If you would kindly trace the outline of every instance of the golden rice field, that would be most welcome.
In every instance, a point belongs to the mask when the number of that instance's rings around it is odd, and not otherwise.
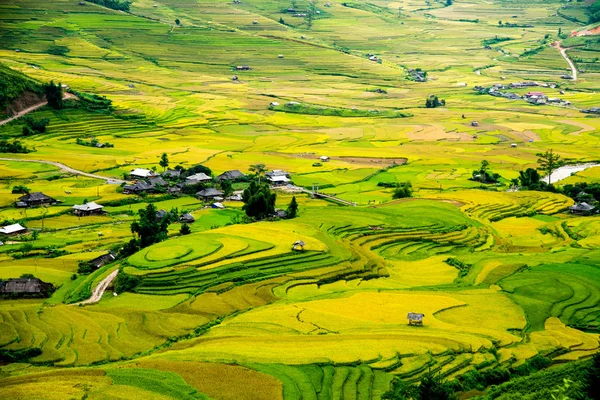
[[[431,372],[454,384],[464,384],[466,376],[508,371],[511,375],[542,359],[552,366],[588,359],[600,350],[600,217],[569,214],[576,201],[561,193],[509,189],[520,170],[537,167],[538,153],[552,149],[573,164],[600,160],[600,118],[580,110],[600,106],[596,39],[558,37],[584,27],[584,5],[549,1],[427,1],[423,0],[319,2],[312,26],[286,9],[307,10],[308,1],[133,0],[129,12],[115,11],[89,2],[6,0],[0,3],[0,63],[41,82],[61,82],[76,91],[106,96],[116,109],[108,114],[74,106],[57,111],[45,106],[30,115],[50,119],[46,133],[24,137],[22,119],[0,126],[0,139],[17,139],[34,151],[26,154],[0,153],[0,218],[2,225],[21,222],[29,232],[0,239],[0,281],[30,273],[58,288],[49,299],[0,298],[0,398],[5,399],[381,399],[396,379],[412,385]],[[204,165],[215,175],[236,169],[246,173],[253,163],[287,171],[295,185],[355,203],[352,207],[299,192],[277,191],[277,207],[285,210],[295,194],[300,208],[297,219],[245,223],[240,201],[224,201],[225,209],[211,208],[191,195],[129,195],[100,177],[120,179],[134,168],[156,168],[163,152],[169,156],[169,167]],[[123,247],[132,237],[131,224],[150,202],[159,210],[192,213],[191,234],[181,235],[179,222],[169,224],[168,238],[87,274],[78,273],[79,264]],[[510,90],[521,96],[532,90],[569,101],[570,105],[539,105],[475,92],[473,87],[533,80],[548,85]],[[118,295],[111,284],[96,304],[80,305],[105,278],[116,271],[136,281],[134,288]],[[45,208],[15,208],[17,184],[52,197],[59,203]],[[600,167],[570,175],[555,186],[599,183]],[[485,185],[470,179],[483,160],[501,177],[496,185]],[[73,216],[71,206],[91,201],[105,205],[103,216]],[[579,70],[578,80],[560,79],[572,70],[552,43],[560,39]],[[414,197],[393,200],[394,184],[410,181]],[[463,389],[461,398],[493,399],[491,388]],[[446,101],[443,107],[425,108],[425,99],[433,94]],[[95,148],[77,143],[94,137],[115,147]],[[36,161],[56,162],[97,177],[77,176],[57,166]],[[407,313],[424,313],[423,326],[408,325]],[[416,82],[410,74],[417,67],[427,72],[427,82]],[[305,242],[302,251],[292,249],[295,241]]]

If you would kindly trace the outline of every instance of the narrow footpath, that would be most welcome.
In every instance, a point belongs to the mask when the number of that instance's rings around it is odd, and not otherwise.
[[[566,61],[569,65],[571,69],[571,75],[573,79],[571,80],[576,81],[577,79],[577,70],[575,65],[572,61],[568,56],[566,52],[567,49],[562,47],[561,43],[557,42],[556,44],[555,42],[555,47],[558,49],[562,56]]]
[[[108,287],[114,280],[117,276],[119,272],[118,269],[114,271],[104,279],[93,289],[92,296],[88,299],[79,303],[72,304],[74,305],[85,305],[92,304],[96,303],[100,301],[104,293]]]

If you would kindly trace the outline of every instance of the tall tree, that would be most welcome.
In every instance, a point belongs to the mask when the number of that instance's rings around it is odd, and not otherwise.
[[[287,213],[287,217],[291,219],[296,217],[298,213],[298,204],[296,200],[295,196],[293,196],[291,201],[286,211]]]
[[[159,164],[162,168],[163,166],[163,172],[169,166],[169,162],[168,155],[165,153],[163,153],[159,162]]]
[[[249,167],[249,171],[253,173],[258,180],[259,185],[260,183],[261,177],[264,176],[265,172],[267,171],[266,166],[265,164],[260,163],[258,164],[254,164]]]
[[[64,105],[63,102],[63,97],[62,86],[59,82],[56,86],[52,80],[49,84],[44,85],[44,92],[49,106],[55,109],[62,109]]]
[[[156,207],[152,204],[148,204],[146,208],[138,210],[139,220],[131,223],[131,232],[137,234],[139,239],[139,245],[143,248],[159,242],[165,240],[167,236],[168,225],[170,221],[170,218],[162,218],[161,220],[157,219],[156,213],[157,213]]]
[[[537,153],[536,156],[538,156],[538,170],[542,171],[547,174],[548,178],[548,185],[552,184],[551,183],[551,176],[554,171],[559,168],[565,165],[565,161],[561,159],[560,155],[553,153],[552,148],[543,153]]]
[[[263,183],[262,184],[252,181],[249,186],[249,187],[244,190],[242,197],[244,204],[242,208],[248,216],[258,219],[262,219],[271,215],[275,212],[276,193],[272,192],[267,184]]]
[[[230,197],[232,195],[233,191],[233,189],[231,181],[227,180],[221,180],[220,183],[221,190],[223,191],[223,197],[226,198]]]
[[[307,24],[309,30],[312,26],[313,21],[317,13],[316,2],[315,0],[308,0],[307,2],[308,6],[305,19]]]

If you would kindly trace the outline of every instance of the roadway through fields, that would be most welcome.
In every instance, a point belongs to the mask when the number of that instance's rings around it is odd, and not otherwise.
[[[575,81],[577,80],[577,70],[574,64],[571,59],[570,59],[566,53],[567,48],[563,48],[560,42],[556,42],[556,48],[558,49],[562,56],[570,66],[572,73],[571,71],[572,80]]]
[[[92,304],[96,303],[100,301],[105,291],[108,287],[113,281],[119,273],[119,269],[117,269],[100,282],[94,289],[90,298],[82,302],[73,304],[74,305],[83,305]]]
[[[47,101],[44,101],[29,107],[17,113],[13,116],[4,120],[0,120],[0,126],[8,123],[40,108],[46,105],[47,105]],[[76,98],[73,94],[69,93],[65,93],[63,96],[63,100],[66,100],[72,98]]]
[[[123,180],[103,176],[89,173],[71,168],[61,163],[56,162],[52,161],[40,160],[33,160],[12,158],[8,158],[0,157],[0,161],[23,162],[36,163],[52,165],[58,167],[61,171],[69,173],[76,175],[79,175],[97,179],[105,180],[109,184],[119,184],[126,182]]]

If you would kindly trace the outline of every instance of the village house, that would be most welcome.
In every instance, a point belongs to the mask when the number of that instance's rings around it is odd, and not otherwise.
[[[105,254],[93,259],[88,262],[94,269],[98,269],[116,260],[116,253],[112,252],[108,252],[110,253]]]
[[[276,176],[268,176],[267,178],[270,183],[275,186],[280,186],[285,185],[291,182],[290,178],[284,175],[280,175]]]
[[[22,234],[26,232],[28,228],[26,228],[21,225],[17,223],[17,224],[8,225],[1,228],[0,229],[0,234],[8,235],[10,236]]]
[[[79,216],[83,216],[98,215],[103,214],[103,206],[96,203],[92,201],[82,205],[74,205],[72,208],[74,215]]]
[[[169,213],[166,211],[162,209],[156,212],[156,218],[157,220],[161,220],[169,216]]]
[[[238,71],[247,71],[251,69],[249,66],[237,66],[234,68]]]
[[[216,203],[212,203],[211,206],[214,209],[223,209],[225,208],[223,204],[219,202],[214,202]]]
[[[224,180],[231,181],[235,181],[244,179],[247,176],[238,170],[230,170],[232,171],[227,171],[220,175],[216,177],[217,182],[218,181]]]
[[[17,279],[9,279],[6,281],[0,281],[0,296],[5,297],[49,297],[55,289],[53,285],[42,281],[36,278],[19,278]]]
[[[163,172],[162,176],[166,178],[175,179],[179,178],[181,175],[181,171],[179,170],[172,170],[168,169],[164,172]]]
[[[423,320],[424,314],[418,313],[410,312],[407,314],[408,324],[411,325],[415,325],[422,326],[423,324]]]
[[[214,200],[221,197],[223,194],[223,192],[214,188],[207,188],[196,193],[196,197],[199,198],[203,199],[205,201]]]
[[[195,219],[193,215],[189,213],[183,213],[179,219],[179,221],[182,223],[194,223],[195,221]]]
[[[204,173],[196,173],[196,174],[186,177],[186,184],[191,185],[195,184],[211,182],[212,178]]]
[[[139,181],[132,184],[131,184],[123,186],[123,193],[126,194],[134,194],[147,193],[151,191],[152,191],[153,187],[148,183],[144,181]]]
[[[16,206],[20,208],[41,206],[50,205],[57,202],[56,200],[46,195],[41,192],[35,192],[19,197]]]
[[[136,168],[129,173],[130,178],[133,179],[146,179],[152,177],[157,176],[156,172],[155,172],[151,170],[139,168]]]
[[[570,212],[573,214],[581,215],[585,215],[589,214],[593,211],[595,207],[585,202],[582,202],[569,207]]]
[[[321,156],[320,159],[321,162],[328,162],[330,161],[330,157],[326,156]]]
[[[169,185],[162,177],[159,176],[148,178],[148,182],[151,187],[153,191],[160,191],[162,187],[163,188],[167,188]]]

